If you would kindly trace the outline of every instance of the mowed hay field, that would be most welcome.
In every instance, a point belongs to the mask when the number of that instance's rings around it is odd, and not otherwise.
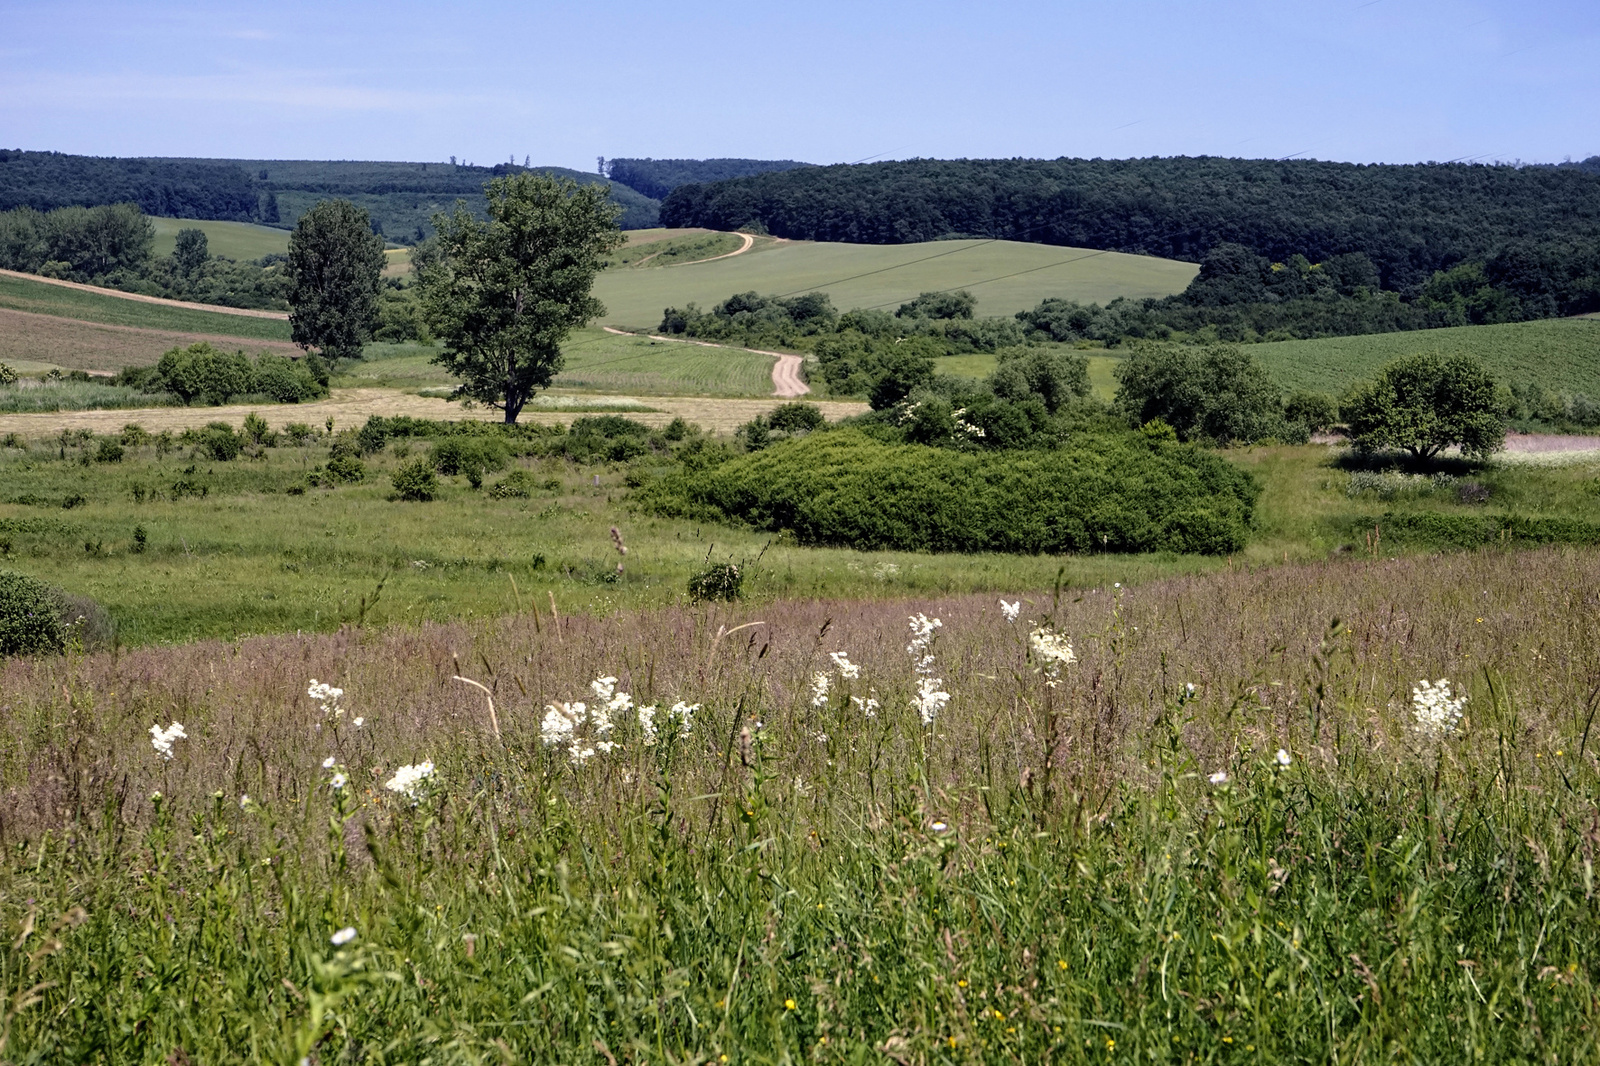
[[[185,229],[199,229],[206,235],[208,254],[241,261],[255,260],[271,254],[287,254],[289,230],[237,222],[151,217],[156,236],[153,251],[156,256],[170,255],[175,250],[178,231]]]
[[[1196,265],[1151,257],[1004,241],[962,240],[888,246],[779,241],[762,237],[749,252],[709,262],[655,269],[613,269],[599,276],[594,292],[607,306],[606,323],[633,328],[655,328],[665,307],[695,302],[705,309],[735,293],[753,290],[767,295],[827,291],[837,309],[877,307],[891,309],[923,292],[967,287],[978,299],[978,315],[1006,315],[1034,307],[1047,296],[1105,303],[1117,297],[1163,296],[1182,291],[1199,271]]]

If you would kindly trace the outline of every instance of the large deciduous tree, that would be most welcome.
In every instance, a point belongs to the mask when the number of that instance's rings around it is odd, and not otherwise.
[[[299,221],[289,240],[288,271],[292,283],[288,296],[293,341],[303,348],[317,347],[325,357],[360,359],[363,345],[370,339],[378,308],[378,299],[385,262],[383,240],[373,233],[368,211],[344,200],[324,200],[312,207]]]
[[[583,185],[534,173],[523,173],[491,180],[486,187],[488,222],[475,218],[460,203],[453,213],[433,218],[438,234],[435,247],[416,260],[423,302],[435,334],[445,345],[434,361],[462,380],[455,394],[503,410],[505,423],[513,423],[537,390],[548,387],[563,363],[561,345],[570,332],[604,313],[604,306],[590,294],[594,280],[604,264],[604,256],[623,242],[616,220],[621,211],[608,201],[606,185]]]
[[[1431,354],[1419,354],[1388,363],[1373,381],[1357,386],[1343,400],[1340,411],[1348,425],[1352,441],[1360,451],[1368,453],[1399,447],[1419,459],[1430,459],[1454,444],[1468,457],[1484,458],[1504,445],[1506,426],[1494,379],[1478,360],[1460,354],[1446,358]]]
[[[1181,346],[1156,346],[1137,350],[1114,370],[1119,382],[1115,407],[1137,425],[1160,419],[1172,426],[1182,440],[1205,440],[1219,443],[1252,442],[1286,433],[1280,391],[1252,354],[1232,346],[1214,346],[1197,349]]]

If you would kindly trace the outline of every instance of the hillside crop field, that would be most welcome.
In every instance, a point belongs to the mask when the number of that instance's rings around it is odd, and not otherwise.
[[[48,284],[41,281],[6,275],[0,277],[0,308],[84,322],[143,329],[232,337],[242,340],[290,341],[290,326],[286,319],[253,317],[170,306]]]
[[[1306,388],[1337,394],[1358,381],[1369,378],[1385,364],[1403,356],[1424,352],[1442,355],[1465,354],[1479,359],[1504,384],[1537,384],[1553,391],[1600,396],[1600,321],[1570,319],[1256,344],[1246,349],[1257,357],[1285,389]]]
[[[152,252],[157,256],[170,255],[175,250],[178,231],[193,227],[206,234],[209,254],[241,261],[255,260],[271,254],[287,254],[289,233],[284,229],[246,223],[151,217],[156,236]]]
[[[1035,306],[1047,296],[1105,303],[1117,297],[1166,296],[1183,290],[1199,270],[1196,265],[1150,257],[1003,241],[958,240],[887,246],[759,240],[750,252],[712,262],[650,270],[613,270],[599,276],[594,292],[607,306],[606,323],[633,328],[656,328],[664,308],[695,302],[704,310],[738,292],[754,291],[767,295],[789,295],[812,290],[829,293],[835,308],[879,307],[890,310],[924,292],[967,287],[977,298],[978,315],[1009,315]]]

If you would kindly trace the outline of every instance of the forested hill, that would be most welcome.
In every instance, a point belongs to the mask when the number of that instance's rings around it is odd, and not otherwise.
[[[1486,259],[1513,243],[1549,244],[1600,241],[1600,175],[1591,166],[1522,167],[1459,164],[1361,165],[1305,160],[1272,161],[1196,157],[1119,160],[920,160],[807,168],[676,188],[661,205],[662,225],[732,229],[756,225],[785,238],[879,244],[915,242],[956,236],[986,237],[1141,253],[1196,262],[1224,241],[1243,245],[1278,262],[1300,253],[1314,262],[1349,252],[1364,252],[1375,262],[1386,288],[1410,287],[1459,262]]]
[[[258,208],[258,194],[247,171],[231,161],[88,157],[57,153],[0,149],[0,211],[24,206],[46,211],[65,206],[99,206],[117,203],[135,203],[148,215],[231,221],[255,221]]]
[[[560,168],[501,165],[485,167],[440,163],[89,157],[48,152],[0,150],[0,210],[23,206],[46,210],[63,206],[91,206],[132,201],[150,215],[210,220],[245,221],[289,227],[319,199],[346,198],[367,209],[378,229],[393,240],[414,240],[431,232],[431,214],[449,210],[459,198],[480,215],[483,210],[482,186],[493,177],[530,168],[583,183],[604,182],[603,176]],[[623,228],[644,228],[657,224],[658,202],[627,187],[613,182],[610,198],[623,209]]]
[[[685,184],[716,182],[734,178],[793,169],[814,165],[791,160],[761,160],[736,158],[690,159],[615,158],[603,161],[605,174],[611,179],[655,199],[663,199],[674,189]]]

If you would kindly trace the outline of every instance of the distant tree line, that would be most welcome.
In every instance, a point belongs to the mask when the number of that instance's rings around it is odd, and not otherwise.
[[[1121,160],[927,160],[803,168],[675,188],[662,204],[662,224],[731,230],[754,225],[786,238],[878,244],[905,243],[955,237],[984,237],[1122,251],[1198,262],[1221,243],[1238,244],[1275,263],[1299,254],[1316,263],[1357,251],[1368,255],[1385,289],[1403,291],[1467,261],[1486,262],[1514,244],[1535,247],[1600,241],[1600,175],[1587,166],[1519,167],[1458,164],[1359,165],[1309,160],[1255,160],[1179,157]]]
[[[790,160],[764,160],[733,158],[701,159],[614,158],[602,161],[602,172],[613,181],[627,186],[649,197],[659,200],[663,199],[679,186],[695,183],[705,183],[811,166],[811,164]]]
[[[91,157],[51,152],[0,150],[0,211],[25,206],[42,211],[69,206],[90,207],[131,202],[147,215],[214,220],[251,221],[258,216],[258,194],[248,173],[239,166],[223,161]]]

